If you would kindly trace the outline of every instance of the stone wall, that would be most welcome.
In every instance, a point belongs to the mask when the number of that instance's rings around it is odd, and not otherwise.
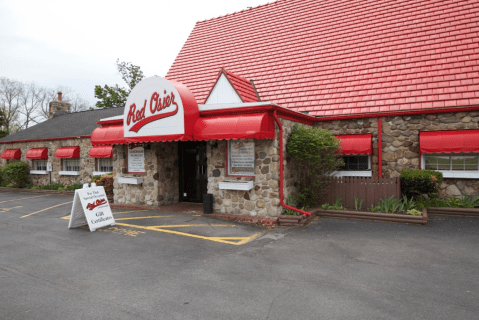
[[[333,135],[356,134],[372,134],[372,142],[373,146],[372,163],[371,170],[372,168],[372,176],[377,178],[378,174],[378,156],[379,152],[378,147],[378,118],[368,118],[364,119],[338,120],[333,121],[323,122],[316,122],[315,127],[329,130]],[[384,174],[384,167],[383,169],[383,176]],[[383,148],[384,146],[384,140],[383,142]]]
[[[61,183],[66,186],[79,182],[80,183],[86,183],[91,181],[92,174],[95,169],[95,159],[89,157],[90,148],[92,147],[89,138],[82,139],[56,140],[49,141],[23,142],[4,144],[0,145],[0,152],[6,149],[21,149],[21,157],[20,161],[27,163],[29,167],[29,170],[34,170],[34,160],[30,159],[26,159],[26,154],[29,149],[36,148],[48,148],[48,161],[52,163],[52,170],[51,179],[52,183]],[[54,157],[55,152],[59,147],[80,146],[80,176],[59,175],[59,171],[62,171],[62,160]],[[37,186],[51,183],[49,174],[29,174],[29,182]],[[7,164],[7,160],[1,159],[0,164],[2,167]]]
[[[218,141],[213,141],[218,143],[218,148],[213,148],[209,142],[207,146],[208,182],[208,193],[212,193],[216,201],[214,208],[215,212],[225,213],[237,215],[244,215],[266,217],[276,217],[281,211],[279,204],[279,159],[277,141],[273,140],[261,140],[255,139],[255,177],[242,177],[226,176],[226,155],[227,141],[222,140]],[[254,181],[254,188],[249,191],[227,190],[219,190],[219,184],[222,181]]]
[[[419,168],[420,155],[419,152],[419,131],[461,130],[464,129],[478,129],[479,112],[461,112],[451,113],[429,114],[395,117],[387,117],[383,118],[383,154],[382,158],[383,176],[388,177],[399,176],[402,170],[410,168]],[[479,193],[479,181],[476,179],[451,179],[445,178],[441,186],[440,197],[461,197],[465,195],[474,195]]]
[[[114,199],[115,203],[126,204],[132,204],[158,206],[179,202],[179,189],[178,146],[178,142],[163,142],[151,144],[150,148],[145,149],[145,162],[146,174],[127,174],[127,150],[125,145],[118,145],[114,146],[114,155],[113,159],[114,163]],[[118,177],[143,177],[143,183],[139,185],[118,183]]]
[[[388,117],[382,118],[382,171],[383,177],[398,177],[403,169],[419,168],[420,155],[419,150],[419,131],[428,131],[478,129],[479,112],[457,112],[455,113],[425,114],[421,115]],[[324,122],[317,122],[314,126],[330,130],[334,135],[345,134],[362,134],[371,133],[373,137],[372,172],[374,178],[378,176],[378,118],[339,120]],[[475,179],[444,179],[440,193],[440,197],[460,197],[464,195],[479,194],[479,181]]]

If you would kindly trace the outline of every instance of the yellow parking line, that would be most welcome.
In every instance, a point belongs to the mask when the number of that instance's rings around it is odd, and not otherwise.
[[[148,210],[136,210],[134,211],[117,212],[111,212],[114,214],[121,214],[130,213],[139,212],[150,211]]]
[[[15,206],[17,207],[7,208],[0,208],[0,211],[5,212],[9,211],[16,208],[22,208],[22,206]]]
[[[153,226],[151,227],[160,228],[177,228],[196,227],[236,227],[236,225],[222,224],[187,224],[183,225],[165,225]]]
[[[237,242],[229,241],[227,240],[232,240],[232,238],[224,237],[209,237],[191,234],[172,230],[168,230],[162,229],[155,227],[142,226],[126,224],[122,223],[115,223],[118,225],[129,227],[149,230],[156,231],[173,234],[185,236],[194,238],[206,240],[222,243],[236,245],[241,245],[246,243],[252,240],[257,237],[260,233],[257,233],[249,237],[235,237],[234,240],[241,240]]]
[[[135,217],[119,218],[115,218],[115,221],[126,220],[144,219],[158,218],[175,217],[175,215],[166,215],[162,216],[153,216],[139,217]]]
[[[70,201],[68,202],[67,202],[60,204],[47,208],[37,211],[33,213],[28,214],[21,217],[19,218],[22,218],[30,216],[34,214],[48,210],[62,205],[68,204],[73,202],[74,201]]]
[[[51,196],[49,195],[42,195],[40,196],[27,197],[25,198],[16,199],[1,201],[0,203],[10,202],[11,201],[15,201],[27,199],[42,197]]]

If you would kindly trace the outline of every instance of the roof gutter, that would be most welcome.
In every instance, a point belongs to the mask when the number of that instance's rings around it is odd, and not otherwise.
[[[398,111],[386,112],[371,113],[365,114],[356,114],[336,116],[323,116],[320,118],[316,117],[314,122],[319,122],[339,120],[358,119],[382,117],[397,116],[402,116],[423,114],[444,113],[458,112],[473,111],[479,111],[479,105],[474,105],[476,106],[458,107],[438,108],[434,108],[419,110]]]

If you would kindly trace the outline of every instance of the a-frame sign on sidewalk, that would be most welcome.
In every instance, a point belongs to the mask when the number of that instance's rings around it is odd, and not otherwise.
[[[90,231],[94,231],[99,228],[107,226],[113,226],[115,223],[109,203],[104,189],[102,186],[98,187],[92,182],[92,187],[88,187],[88,184],[84,184],[83,189],[79,189],[75,190],[75,194],[70,217],[68,228],[75,228],[89,224]]]

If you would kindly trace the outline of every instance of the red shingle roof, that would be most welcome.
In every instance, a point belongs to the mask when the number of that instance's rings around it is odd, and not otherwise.
[[[236,92],[240,98],[242,102],[246,103],[251,102],[259,102],[258,97],[252,83],[246,79],[224,69],[221,69],[218,75],[214,84],[210,89],[204,101],[206,101],[221,75],[224,74],[227,79]]]
[[[166,78],[181,82],[191,89],[199,103],[203,103],[216,80],[218,69],[224,68],[253,80],[261,98],[298,111],[310,111],[310,115],[339,115],[462,106],[479,105],[479,1],[455,0],[369,0],[353,1],[331,0],[280,0],[269,4],[217,18],[197,23],[169,71]]]

